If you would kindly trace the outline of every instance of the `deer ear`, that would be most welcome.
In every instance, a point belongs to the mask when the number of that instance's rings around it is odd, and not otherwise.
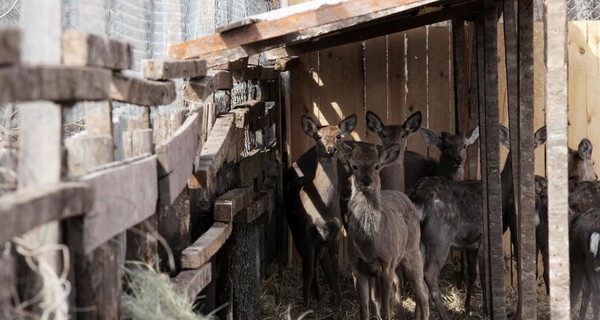
[[[374,112],[368,111],[367,110],[366,117],[366,122],[367,128],[371,131],[375,133],[380,133],[383,129],[384,125],[382,121]]]
[[[422,119],[422,112],[418,111],[414,113],[404,122],[403,126],[408,133],[409,134],[411,134],[415,132],[421,127]]]
[[[396,143],[394,143],[384,149],[380,155],[380,163],[382,166],[386,166],[392,164],[398,157],[400,153],[400,145]]]
[[[338,124],[338,128],[340,129],[342,135],[347,135],[351,133],[355,128],[357,124],[357,117],[354,113],[344,119]]]
[[[351,159],[353,152],[353,147],[349,145],[346,142],[342,141],[339,144],[342,150],[343,160],[345,160],[347,162]]]
[[[466,137],[467,138],[466,143],[467,145],[471,145],[472,144],[478,139],[479,135],[479,126],[478,126],[473,129],[467,132]]]
[[[434,146],[438,146],[440,140],[436,133],[429,129],[424,127],[420,129],[420,130],[423,140],[429,145]]]
[[[539,194],[542,193],[544,186],[544,182],[542,177],[537,177],[536,175],[535,180],[535,193]]]
[[[580,143],[578,147],[578,152],[582,159],[590,160],[592,154],[593,148],[592,144],[590,140],[586,138],[583,138]]]
[[[499,133],[500,143],[506,147],[510,150],[510,136],[509,129],[503,125],[501,124],[499,124]]]
[[[536,148],[541,145],[542,145],[546,142],[547,138],[547,130],[546,126],[544,126],[540,128],[534,133],[534,148]]]
[[[301,120],[302,128],[306,134],[314,138],[318,131],[318,125],[313,119],[308,116],[304,115],[303,114]]]

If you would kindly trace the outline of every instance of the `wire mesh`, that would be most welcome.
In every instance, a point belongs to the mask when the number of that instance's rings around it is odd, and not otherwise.
[[[584,20],[598,20],[600,17],[600,0],[567,0],[567,13],[568,19],[572,21],[575,20],[579,21]]]

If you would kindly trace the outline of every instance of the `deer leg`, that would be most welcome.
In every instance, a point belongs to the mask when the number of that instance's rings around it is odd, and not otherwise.
[[[397,318],[401,320],[405,319],[403,306],[402,303],[403,278],[403,273],[400,265],[396,268],[395,272],[393,292],[395,295],[395,301],[398,305]],[[417,303],[417,312],[419,312],[419,306]],[[423,278],[422,271],[421,267],[421,279]],[[425,298],[428,299],[428,297],[426,294]]]
[[[369,286],[370,300],[369,298],[370,309],[372,314],[371,315],[379,319],[381,318],[380,308],[381,306],[381,302],[379,292],[379,288],[378,283],[375,278],[371,277],[369,277]]]
[[[584,320],[586,319],[587,309],[591,293],[587,285],[584,284],[582,287],[581,302],[579,314],[579,319]]]
[[[571,308],[573,316],[574,314],[574,310],[577,298],[581,290],[583,277],[581,275],[582,270],[574,270],[575,268],[572,264],[570,276],[571,280],[570,292]],[[585,319],[585,311],[583,308],[583,300],[580,310],[580,316],[583,312],[584,318],[581,319]],[[587,308],[587,301],[586,303],[586,310]]]
[[[471,309],[471,298],[473,291],[473,289],[477,274],[477,268],[478,250],[468,250],[467,253],[468,275],[467,290],[465,304],[465,313],[469,316]]]
[[[335,239],[334,242],[329,246],[320,259],[321,265],[324,271],[330,287],[335,293],[336,298],[335,302],[338,307],[341,305],[341,291],[339,281],[339,269],[338,258],[339,242]]]
[[[380,311],[382,320],[390,320],[392,315],[392,305],[393,307],[392,300],[391,290],[393,279],[393,271],[383,272],[380,277],[378,277],[376,281],[378,282],[379,294],[381,301]]]
[[[600,289],[599,291],[597,287],[592,294],[592,301],[593,319],[596,320],[600,320]]]
[[[316,249],[315,256],[313,262],[313,266],[312,287],[312,294],[314,298],[316,301],[320,301],[320,296],[321,298],[319,283],[318,284],[319,272],[318,265],[321,258],[323,254],[323,249],[324,248],[320,247]]]
[[[484,252],[485,252],[482,248],[478,248],[478,261],[480,280],[480,284],[482,289],[483,307],[484,315],[488,314],[489,299],[487,295],[486,287],[487,283],[486,280],[485,259]]]
[[[315,248],[307,245],[304,252],[306,252],[302,258],[303,285],[303,290],[304,306],[309,306],[310,302],[311,285],[314,279],[314,266],[315,252]]]
[[[361,320],[369,320],[369,281],[367,277],[360,274],[353,266],[353,274],[355,286],[357,292],[359,305],[360,315]]]
[[[444,261],[436,258],[432,256],[430,260],[437,260],[435,261],[428,261],[424,268],[424,277],[429,290],[430,295],[434,302],[437,310],[441,319],[446,320],[450,318],[447,314],[441,298],[441,294],[439,290],[439,277],[442,266]]]
[[[402,269],[410,282],[416,297],[416,310],[415,319],[420,320],[429,319],[429,305],[427,289],[423,280],[424,279],[422,258],[418,249],[414,253],[407,253],[401,263]]]
[[[543,273],[543,277],[546,290],[546,292],[549,296],[550,292],[549,285],[549,264],[548,249],[543,247],[541,251],[544,268]]]

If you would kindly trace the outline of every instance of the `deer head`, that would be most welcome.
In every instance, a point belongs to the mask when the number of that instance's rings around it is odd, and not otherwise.
[[[357,118],[354,114],[345,118],[337,125],[330,125],[320,126],[311,118],[309,116],[303,115],[301,121],[304,132],[315,140],[317,154],[321,157],[334,156],[337,152],[339,144],[344,136],[350,134],[356,126],[357,122]]]
[[[447,132],[442,132],[441,137],[431,130],[426,128],[421,128],[421,133],[424,140],[428,145],[437,147],[441,152],[439,160],[441,166],[447,166],[451,169],[449,171],[460,169],[463,167],[466,156],[466,151],[467,147],[475,142],[479,136],[479,128],[478,126],[470,130],[465,134],[459,131],[456,135],[452,135]]]
[[[422,115],[420,111],[414,113],[401,125],[384,125],[381,119],[376,114],[371,111],[367,111],[366,116],[366,120],[367,128],[378,135],[382,142],[382,147],[385,148],[394,143],[399,144],[402,152],[406,148],[407,138],[414,133],[420,128],[422,121]]]
[[[547,129],[545,125],[537,130],[534,134],[534,149],[542,145],[546,142],[547,138]],[[510,150],[510,133],[508,128],[501,124],[499,126],[499,136],[501,144]]]
[[[379,154],[376,145],[363,146],[357,145],[353,148],[344,143],[342,144],[345,157],[349,164],[352,174],[353,189],[365,192],[375,192],[380,190],[381,186],[379,172],[382,168],[391,164],[396,160],[400,153],[400,144],[394,143],[387,147]]]
[[[569,149],[568,167],[569,177],[569,182],[570,186],[583,181],[592,181],[597,180],[598,177],[594,168],[594,162],[592,159],[592,155],[593,147],[591,141],[584,137],[580,142],[577,151]]]

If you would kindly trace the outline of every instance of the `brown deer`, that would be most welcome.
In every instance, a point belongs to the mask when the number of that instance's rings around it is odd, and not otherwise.
[[[511,241],[514,249],[515,255],[518,259],[517,232],[518,219],[514,201],[513,171],[512,170],[512,153],[510,147],[510,136],[509,129],[500,124],[499,133],[500,143],[509,149],[501,175],[502,200],[503,216],[503,229],[505,233],[510,228],[511,236]],[[547,138],[547,131],[546,126],[543,126],[534,133],[534,149],[544,144]]]
[[[288,199],[290,199],[286,212],[294,243],[302,259],[303,285],[303,292],[304,304],[308,307],[312,292],[316,299],[320,298],[317,273],[317,262],[321,264],[331,287],[335,291],[337,304],[341,303],[341,293],[338,278],[338,235],[342,224],[340,210],[340,193],[338,185],[338,148],[344,136],[350,134],[356,126],[357,118],[354,114],[342,120],[338,125],[319,126],[314,120],[307,116],[302,116],[302,130],[316,141],[316,168],[314,178],[299,188],[288,188]]]
[[[413,205],[404,193],[393,190],[381,190],[380,170],[395,162],[401,151],[399,144],[393,144],[379,152],[375,145],[356,145],[352,147],[343,143],[344,152],[352,173],[352,192],[349,204],[350,215],[348,224],[349,254],[355,285],[358,295],[361,320],[370,319],[370,303],[369,294],[372,288],[378,290],[377,295],[381,301],[380,310],[372,310],[383,319],[391,319],[393,304],[393,281],[397,277],[396,270],[400,268],[410,280],[416,294],[418,319],[428,319],[429,313],[427,290],[423,281],[423,267],[419,247],[420,230],[417,213]]]
[[[405,178],[406,191],[408,195],[413,191],[415,186],[420,179],[427,176],[439,176],[446,177],[455,181],[460,181],[464,179],[464,162],[466,158],[466,150],[468,146],[473,144],[479,136],[479,127],[475,127],[466,133],[458,132],[455,136],[443,131],[440,136],[431,130],[426,128],[421,128],[421,133],[422,137],[427,144],[438,148],[440,152],[439,161],[411,151],[407,151],[404,158]]]
[[[599,179],[594,168],[594,162],[592,158],[593,145],[589,139],[583,138],[580,142],[577,150],[569,149],[568,163],[569,185],[570,191],[578,183],[582,181],[593,181]]]

